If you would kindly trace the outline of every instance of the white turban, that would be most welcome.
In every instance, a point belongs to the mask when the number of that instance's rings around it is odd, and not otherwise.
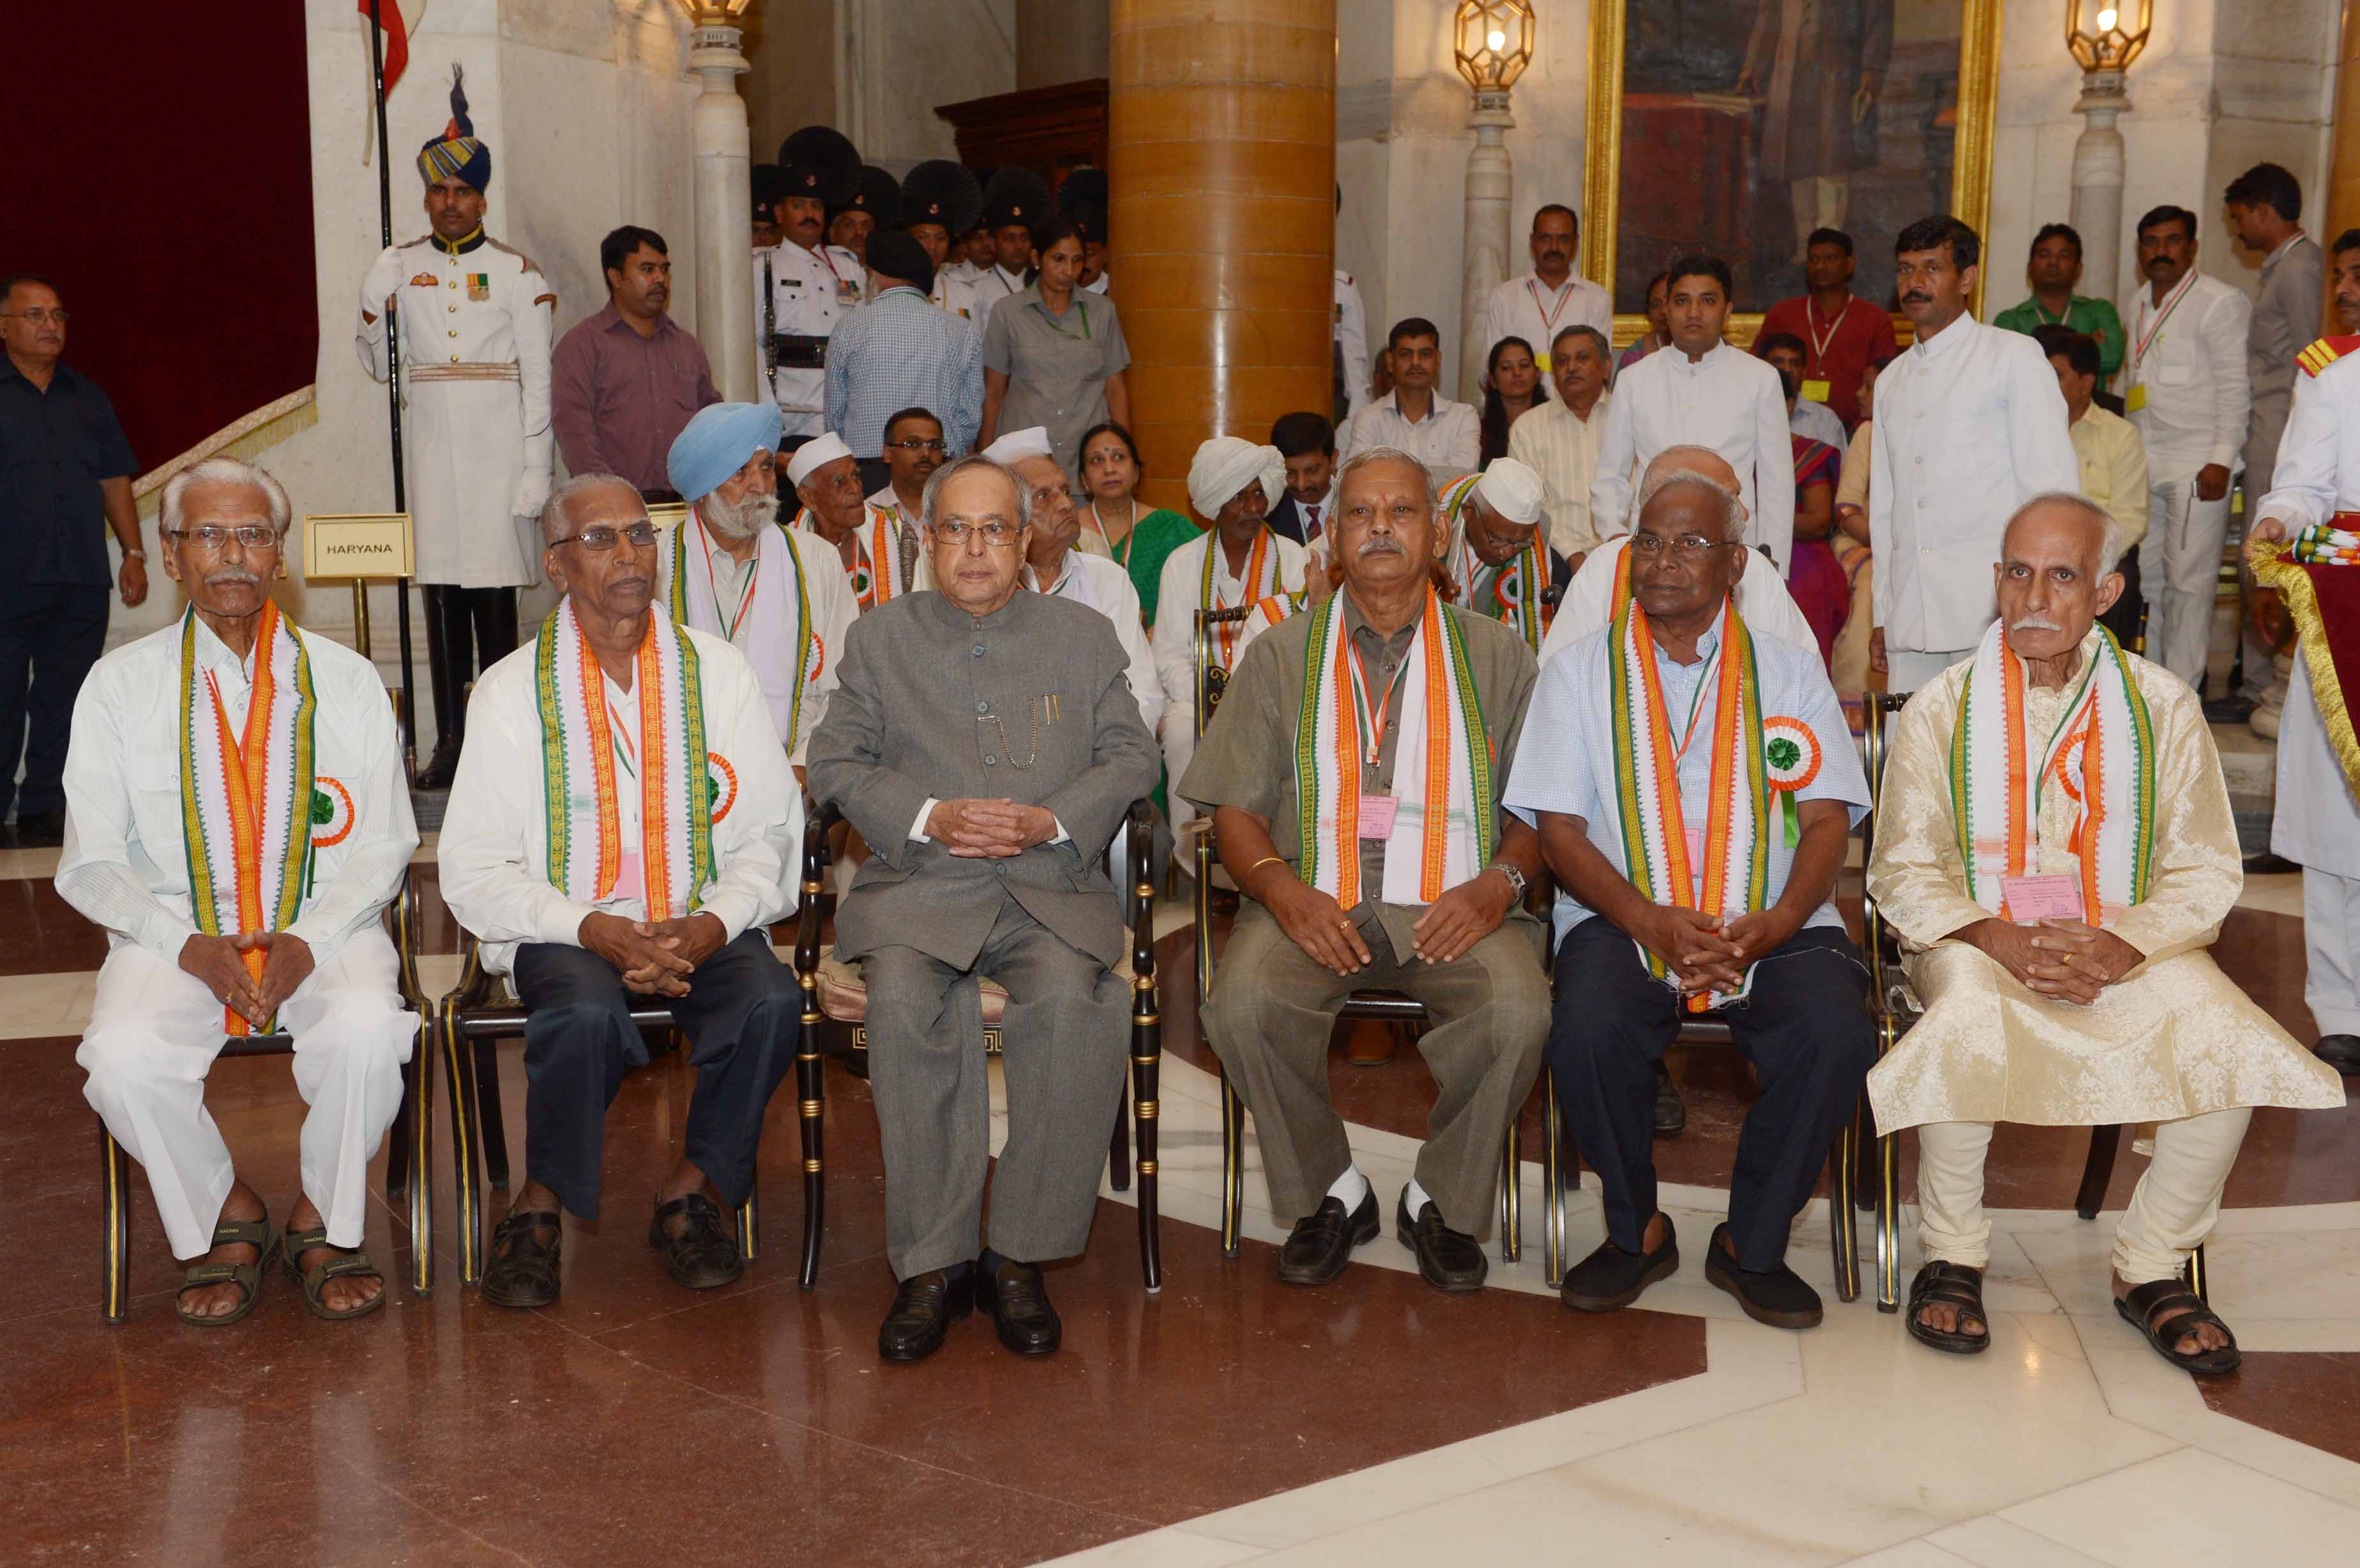
[[[1528,465],[1512,458],[1495,459],[1483,472],[1474,489],[1486,506],[1507,523],[1529,527],[1539,521],[1544,485],[1539,475]]]
[[[1053,455],[1052,442],[1044,427],[1036,426],[1003,434],[984,450],[981,456],[1008,466],[1026,457],[1048,457]]]
[[[1240,438],[1220,435],[1200,444],[1190,465],[1186,487],[1194,508],[1203,517],[1211,520],[1252,481],[1260,479],[1267,505],[1274,505],[1284,488],[1284,459],[1273,445],[1259,445]]]
[[[791,456],[787,470],[790,485],[798,487],[820,467],[839,458],[850,458],[855,454],[836,433],[827,432],[808,441]]]

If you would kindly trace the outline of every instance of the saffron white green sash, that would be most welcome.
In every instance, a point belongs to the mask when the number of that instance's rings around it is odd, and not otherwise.
[[[1537,655],[1546,633],[1550,612],[1543,596],[1547,584],[1541,559],[1540,530],[1536,528],[1525,549],[1497,571],[1489,591],[1478,599],[1473,587],[1478,572],[1488,568],[1466,539],[1462,508],[1482,475],[1479,473],[1463,475],[1441,488],[1437,500],[1451,527],[1452,572],[1466,607],[1512,626]]]
[[[308,654],[294,625],[266,602],[257,632],[252,688],[242,734],[233,734],[214,681],[197,659],[197,616],[192,605],[183,615],[180,663],[180,778],[184,836],[193,919],[207,936],[238,936],[285,930],[294,922],[304,896],[314,811],[313,688]],[[224,1009],[225,1032],[243,1036],[257,1029],[235,1009]],[[267,954],[257,949],[243,954],[248,972],[259,980]]]
[[[703,536],[705,528],[694,506],[672,532],[669,604],[674,625],[708,630],[734,644],[759,591],[759,555],[747,585],[744,600],[735,615],[725,615],[709,574],[704,574],[701,585],[692,586],[692,580],[702,575],[691,569],[692,558],[710,562],[711,539]],[[795,626],[787,637],[796,648],[795,665],[801,674],[790,702],[790,724],[784,742],[791,750],[801,737],[803,698],[825,664],[826,649],[813,626],[809,587],[789,528],[782,523],[778,525],[786,570],[792,586]]]
[[[1491,862],[1494,847],[1492,756],[1461,633],[1429,587],[1418,629],[1410,641],[1395,700],[1402,704],[1396,741],[1393,794],[1398,802],[1385,845],[1381,898],[1399,905],[1429,905],[1444,892],[1479,875]],[[1306,651],[1305,699],[1298,721],[1295,753],[1302,879],[1350,909],[1363,900],[1359,855],[1361,756],[1371,743],[1354,696],[1349,640],[1339,591],[1316,608]]]
[[[2079,815],[2068,847],[2077,859],[2086,922],[2097,926],[2147,897],[2155,837],[2157,780],[2152,719],[2116,639],[2103,626],[2051,735],[2041,736],[2027,733],[2025,669],[1996,622],[1986,633],[1969,672],[1952,739],[1950,785],[1971,898],[2005,919],[2004,879],[2037,870],[2038,822],[2045,789],[2061,788],[2076,803]]]
[[[636,783],[640,798],[641,848],[648,920],[663,920],[694,912],[714,873],[712,837],[715,799],[729,771],[724,759],[707,754],[698,658],[685,630],[654,606],[639,652],[630,700],[638,704],[640,737]],[[595,904],[614,893],[622,853],[615,751],[602,671],[567,600],[543,624],[536,638],[536,681],[542,739],[548,876],[552,884],[578,904]]]
[[[1241,582],[1242,593],[1239,603],[1260,604],[1269,599],[1284,599],[1280,560],[1266,525],[1255,536]],[[1217,584],[1216,556],[1224,547],[1218,528],[1207,531],[1200,585],[1200,609],[1207,611],[1234,607],[1226,604]],[[1219,660],[1223,670],[1233,670],[1246,637],[1243,624],[1223,622],[1216,627]],[[1262,613],[1270,625],[1285,617],[1280,606],[1267,606]]]

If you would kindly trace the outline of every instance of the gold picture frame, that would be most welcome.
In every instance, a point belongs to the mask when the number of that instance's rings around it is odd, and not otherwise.
[[[1583,273],[1614,295],[1620,232],[1625,86],[1624,50],[1633,0],[1592,0],[1582,236]],[[1961,19],[1953,132],[1950,211],[1988,240],[2002,0],[1960,0]],[[1614,321],[1614,343],[1618,351],[1633,341],[1647,328],[1645,314],[1617,312]],[[1732,314],[1727,331],[1732,342],[1750,343],[1761,323],[1760,310]],[[1980,315],[1989,256],[1969,310]],[[1911,332],[1907,318],[1896,316],[1896,327],[1906,344]]]

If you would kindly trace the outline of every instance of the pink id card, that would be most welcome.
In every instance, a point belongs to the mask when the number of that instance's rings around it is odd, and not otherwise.
[[[2004,901],[2010,920],[2017,924],[2036,924],[2044,920],[2082,920],[2085,917],[2081,886],[2079,879],[2068,873],[2004,877],[2003,882]]]
[[[1396,797],[1363,793],[1358,799],[1358,834],[1360,838],[1383,840],[1391,834],[1399,803]]]

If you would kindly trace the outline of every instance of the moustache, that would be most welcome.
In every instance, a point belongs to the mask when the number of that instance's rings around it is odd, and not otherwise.
[[[1390,536],[1375,535],[1365,540],[1356,553],[1361,558],[1381,554],[1404,555],[1406,550]]]
[[[1913,291],[1902,296],[1902,303],[1922,303],[1930,302],[1930,295],[1922,291]]]
[[[2010,632],[2022,631],[2038,631],[2061,632],[2066,629],[2060,624],[2045,616],[2027,616],[2011,624],[2009,628]]]
[[[241,568],[227,568],[206,576],[203,580],[206,586],[238,585],[255,586],[260,583],[261,578],[252,571]]]

